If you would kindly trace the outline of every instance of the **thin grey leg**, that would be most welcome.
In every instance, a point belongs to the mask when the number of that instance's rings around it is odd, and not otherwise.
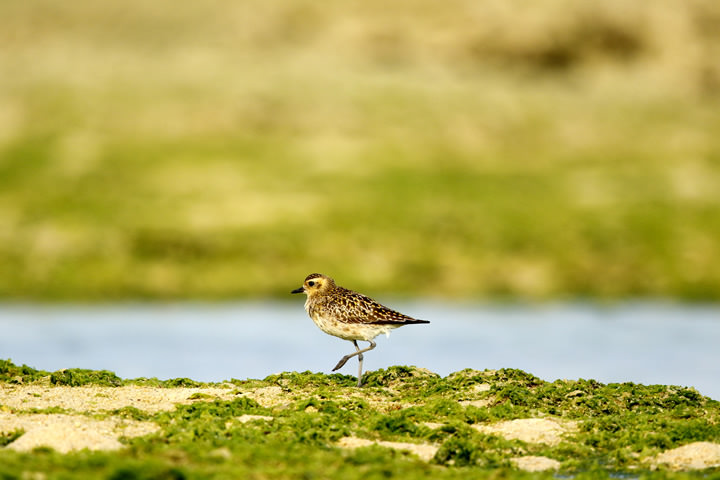
[[[357,387],[361,387],[362,385],[362,374],[363,362],[364,358],[357,343],[358,342],[354,340],[353,342],[355,346],[358,353],[359,368],[358,373],[358,382]]]
[[[359,356],[359,365],[358,386],[361,386],[361,382],[362,366],[363,358],[362,354],[375,348],[376,344],[373,340],[369,340],[370,345],[364,349],[360,349],[358,345],[356,340],[353,340],[353,344],[355,345],[357,351],[355,353],[349,354],[343,357],[333,369],[332,371],[335,371],[341,368],[351,358],[355,356]]]

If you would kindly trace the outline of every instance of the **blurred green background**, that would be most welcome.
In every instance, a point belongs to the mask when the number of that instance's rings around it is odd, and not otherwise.
[[[214,299],[285,297],[309,272],[325,272],[352,289],[402,296],[543,299],[668,297],[687,300],[720,300],[720,3],[715,0],[669,0],[654,2],[545,0],[532,3],[494,0],[406,1],[217,0],[194,2],[3,0],[0,4],[0,299],[11,300]]]

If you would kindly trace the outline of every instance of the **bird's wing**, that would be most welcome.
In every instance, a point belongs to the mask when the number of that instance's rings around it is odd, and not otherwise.
[[[379,304],[376,304],[372,314],[375,319],[369,323],[376,324],[399,325],[411,323],[418,323],[418,321],[412,317],[401,313]]]
[[[372,300],[366,296],[347,290],[340,295],[328,296],[324,304],[325,309],[336,318],[346,323],[361,324],[366,324],[371,322]]]
[[[401,325],[411,323],[424,323],[424,321],[420,321],[391,309],[380,304],[367,296],[354,292],[348,291],[341,299],[338,305],[339,309],[337,313],[345,322],[350,323],[377,325]]]

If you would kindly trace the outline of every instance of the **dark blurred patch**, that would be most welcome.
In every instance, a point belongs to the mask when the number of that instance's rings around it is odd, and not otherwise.
[[[609,18],[585,16],[581,16],[577,21],[546,25],[544,29],[527,36],[522,41],[513,35],[503,35],[491,38],[487,35],[468,43],[469,57],[479,64],[489,62],[548,71],[563,71],[593,62],[628,62],[636,59],[647,52],[649,47],[647,37],[640,25],[636,25],[629,22],[619,22]]]
[[[197,235],[185,231],[173,230],[140,230],[131,236],[131,249],[133,254],[143,258],[167,258],[181,260],[192,260],[213,258],[229,253],[229,246],[215,238]]]

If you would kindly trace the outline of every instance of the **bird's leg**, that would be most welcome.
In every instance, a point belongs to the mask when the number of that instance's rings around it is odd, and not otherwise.
[[[337,365],[334,367],[332,371],[335,371],[341,368],[351,358],[355,356],[359,356],[360,368],[360,373],[362,368],[362,354],[375,348],[376,344],[373,340],[369,340],[370,346],[364,349],[359,349],[358,345],[356,340],[352,340],[357,350],[355,353],[349,354],[341,358]],[[362,385],[361,384],[361,377],[359,376],[358,382],[358,386]]]
[[[358,353],[359,368],[358,373],[358,382],[357,387],[361,387],[362,385],[362,370],[363,362],[364,358],[357,343],[358,342],[354,340],[353,342],[355,346]]]

